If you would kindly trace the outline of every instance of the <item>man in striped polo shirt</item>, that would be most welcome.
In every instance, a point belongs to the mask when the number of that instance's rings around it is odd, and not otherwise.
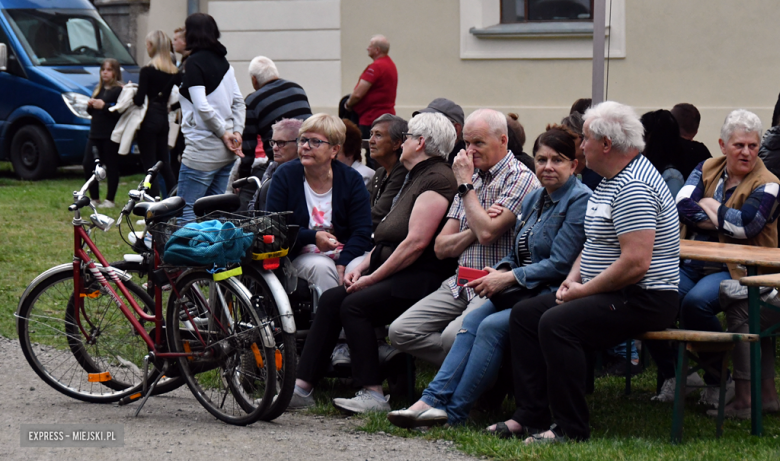
[[[281,79],[277,68],[272,60],[263,56],[257,56],[250,63],[248,69],[254,90],[246,99],[246,125],[242,136],[243,140],[242,148],[244,155],[238,177],[245,177],[250,175],[261,176],[267,164],[273,160],[273,150],[269,142],[273,133],[272,125],[284,118],[306,120],[312,113],[306,93],[297,83]],[[250,186],[251,192],[254,193],[254,186]]]
[[[674,200],[659,173],[640,152],[644,149],[642,124],[632,108],[615,102],[604,102],[586,111],[582,145],[588,167],[604,177],[589,200],[585,223],[586,242],[570,273],[557,292],[534,298],[514,306],[510,319],[512,356],[515,391],[518,407],[507,426],[511,432],[541,432],[526,439],[526,443],[541,443],[569,439],[584,440],[590,437],[589,416],[585,395],[586,371],[586,350],[607,348],[643,332],[667,328],[674,322],[678,309],[677,288],[679,280],[679,224]],[[551,410],[557,423],[551,426]]]

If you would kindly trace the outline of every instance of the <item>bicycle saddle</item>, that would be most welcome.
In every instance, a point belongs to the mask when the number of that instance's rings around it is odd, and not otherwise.
[[[176,196],[164,200],[160,202],[152,203],[146,202],[137,204],[133,210],[133,214],[144,217],[148,225],[166,221],[172,218],[181,216],[186,203],[183,198]]]
[[[241,205],[239,196],[235,194],[220,194],[201,198],[195,201],[193,207],[193,211],[196,216],[200,217],[214,211],[233,212],[237,211]]]

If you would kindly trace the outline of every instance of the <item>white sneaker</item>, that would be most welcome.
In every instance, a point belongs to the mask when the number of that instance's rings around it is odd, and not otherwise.
[[[350,399],[344,398],[335,398],[332,403],[338,408],[353,413],[365,413],[370,411],[389,412],[391,408],[388,402],[389,396],[382,398],[377,397],[366,389],[362,389],[357,392],[355,397]]]
[[[349,366],[351,363],[351,357],[349,348],[346,343],[337,344],[332,353],[331,357],[332,365],[337,366],[341,365],[344,366]]]
[[[708,406],[717,409],[719,405],[719,386],[708,386],[702,393],[699,400],[699,404]],[[727,404],[735,397],[735,384],[733,379],[730,376],[726,384],[725,400],[725,404]]]
[[[111,201],[107,200],[104,200],[98,204],[97,207],[98,208],[113,208],[115,207],[115,203]]]
[[[669,403],[674,401],[676,384],[676,378],[669,378],[663,383],[659,394],[651,398],[652,401]],[[705,387],[706,385],[697,373],[691,373],[686,380],[686,396],[688,396],[698,388]]]
[[[295,389],[289,404],[288,405],[287,410],[292,411],[297,410],[301,410],[309,408],[314,407],[316,403],[313,394],[313,388],[307,395],[305,394],[299,393],[298,389]]]

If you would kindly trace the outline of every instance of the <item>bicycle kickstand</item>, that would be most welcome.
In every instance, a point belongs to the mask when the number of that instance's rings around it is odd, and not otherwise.
[[[168,368],[169,362],[165,360],[159,374],[151,384],[148,389],[148,391],[145,389],[144,394],[145,394],[143,399],[136,410],[134,416],[137,417],[138,415],[150,396],[151,396],[156,386],[159,381],[165,374]],[[146,388],[148,376],[148,356],[146,356],[144,360],[144,389]]]

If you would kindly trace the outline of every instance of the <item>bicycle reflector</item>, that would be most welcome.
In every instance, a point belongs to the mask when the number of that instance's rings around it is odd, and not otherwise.
[[[270,258],[268,259],[263,259],[262,261],[263,265],[263,269],[268,270],[272,270],[277,269],[280,265],[280,259],[278,258]]]

